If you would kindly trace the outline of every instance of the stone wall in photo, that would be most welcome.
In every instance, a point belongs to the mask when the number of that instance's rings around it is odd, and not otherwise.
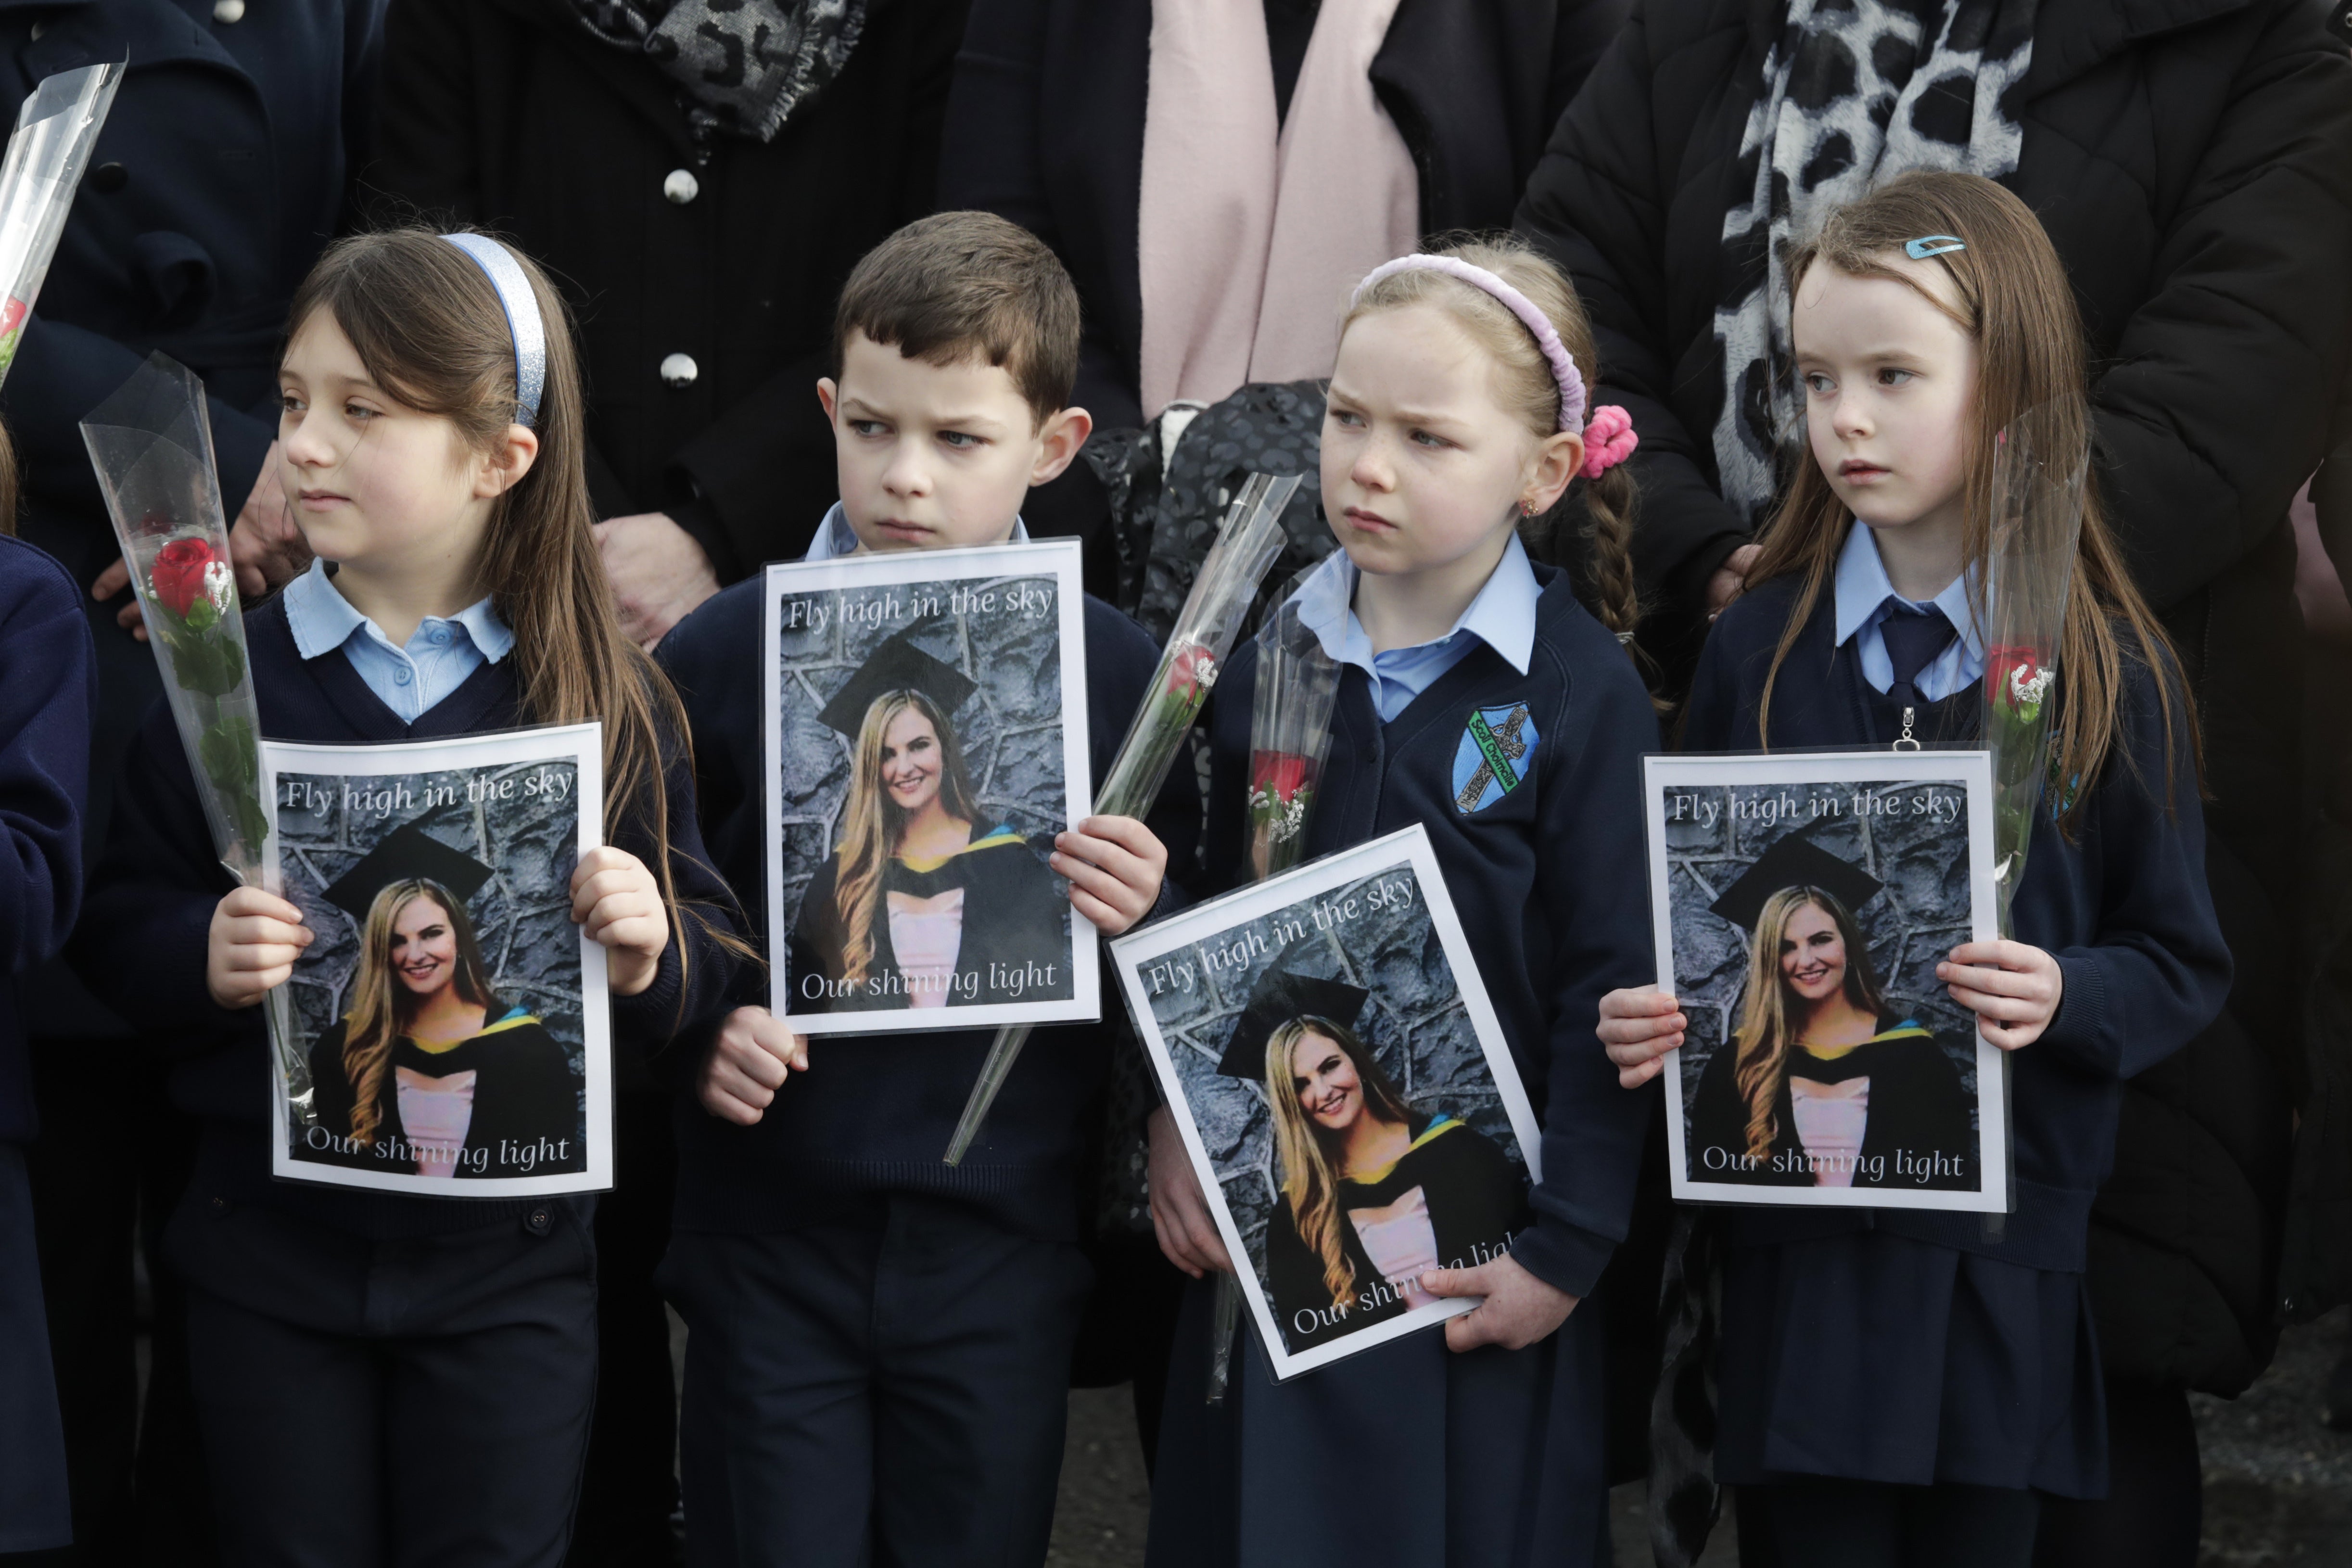
[[[1748,932],[1708,909],[1774,842],[1801,830],[1820,847],[1862,868],[1885,886],[1854,914],[1867,940],[1872,963],[1890,1005],[1966,1044],[1961,1050],[1946,1044],[1969,1096],[1977,1094],[1973,1020],[1953,1004],[1934,970],[1949,948],[1969,940],[1969,848],[1965,813],[1956,824],[1915,808],[1924,789],[1965,797],[1960,781],[1907,782],[1880,785],[1831,783],[1746,786],[1675,784],[1671,791],[1725,803],[1710,826],[1689,820],[1667,822],[1668,883],[1678,1000],[1690,1023],[1680,1070],[1686,1114],[1710,1056],[1727,1041],[1738,1019],[1748,963]]]
[[[577,767],[571,762],[530,762],[492,767],[368,776],[280,773],[278,823],[288,899],[296,903],[317,938],[289,982],[299,1055],[295,1095],[306,1095],[310,1044],[346,1011],[359,958],[357,921],[324,898],[324,891],[394,830],[412,824],[493,868],[493,875],[467,904],[483,958],[501,1004],[530,1010],[564,1047],[584,1092],[584,1045],[579,928],[571,919],[570,879],[577,861]],[[561,774],[573,781],[564,792],[467,801],[470,780],[513,781],[535,774]],[[317,804],[307,809],[285,805],[286,784],[308,780]],[[411,804],[446,799],[446,804],[379,808],[367,801],[398,799],[403,789]]]
[[[784,908],[795,911],[803,890],[833,852],[851,777],[851,741],[819,721],[817,715],[883,640],[906,629],[911,621],[874,613],[891,599],[932,593],[944,604],[950,588],[997,595],[1001,605],[1025,593],[1040,613],[942,615],[914,635],[913,645],[978,682],[954,717],[983,821],[973,822],[975,835],[1004,823],[1034,839],[1063,829],[1066,792],[1063,748],[1058,584],[1053,576],[1010,577],[796,593],[793,597],[821,600],[830,607],[822,630],[785,628],[779,638],[782,681],[780,821]]]
[[[1379,883],[1416,883],[1410,867],[1397,867],[1232,928],[1218,939],[1167,956],[1192,958],[1202,969],[1203,984],[1191,993],[1171,991],[1153,999],[1154,1014],[1216,1174],[1262,1278],[1265,1225],[1280,1195],[1270,1109],[1262,1082],[1221,1076],[1216,1069],[1252,989],[1271,968],[1347,982],[1371,993],[1354,1026],[1410,1105],[1417,1111],[1447,1110],[1486,1135],[1524,1170],[1525,1162],[1438,935],[1416,885],[1412,901],[1368,910],[1335,930],[1317,930],[1309,910],[1314,904],[1360,894]],[[1212,953],[1250,944],[1254,934],[1268,936],[1265,951],[1244,963],[1218,966]],[[1303,939],[1287,936],[1304,926]]]

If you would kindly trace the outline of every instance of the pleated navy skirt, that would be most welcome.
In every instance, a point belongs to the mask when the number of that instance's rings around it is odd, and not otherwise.
[[[1415,1333],[1277,1384],[1244,1313],[1224,1404],[1211,1407],[1205,1396],[1213,1289],[1203,1280],[1189,1286],[1174,1347],[1154,1481],[1147,1563],[1152,1568],[1601,1568],[1610,1563],[1603,1420],[1604,1339],[1599,1301],[1583,1302],[1557,1334],[1523,1351],[1449,1352],[1441,1328]]]
[[[59,1410],[56,1395],[29,1188],[22,1149],[0,1141],[0,1553],[37,1551],[67,1545],[72,1537]]]
[[[1942,1483],[2035,1489],[2068,1498],[2100,1499],[2107,1489],[2104,1401],[2087,1293],[2081,1274],[2040,1270],[1874,1229],[1796,1241],[1727,1247],[1724,1253],[1715,1479],[1729,1486],[1818,1476],[1910,1485]]]

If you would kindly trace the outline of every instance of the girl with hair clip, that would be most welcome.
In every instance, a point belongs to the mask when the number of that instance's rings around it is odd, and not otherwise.
[[[1066,939],[1068,906],[1044,864],[1012,824],[975,829],[979,801],[952,715],[976,683],[914,646],[903,632],[879,646],[818,716],[849,742],[851,777],[837,827],[839,845],[803,894],[793,942],[792,981],[806,1011],[923,1008],[1014,1001],[1024,994],[992,976],[1027,973],[1026,958]]]
[[[1171,1565],[1592,1564],[1609,1561],[1603,1436],[1603,1322],[1590,1294],[1628,1226],[1650,1102],[1618,1092],[1587,1031],[1602,993],[1638,983],[1652,965],[1644,931],[1605,890],[1640,884],[1639,756],[1658,744],[1654,709],[1627,647],[1636,612],[1622,542],[1632,495],[1617,465],[1634,445],[1621,409],[1586,407],[1596,366],[1583,312],[1559,272],[1516,243],[1472,241],[1383,264],[1361,283],[1343,321],[1320,450],[1325,515],[1340,546],[1295,595],[1301,619],[1343,668],[1328,758],[1307,847],[1315,856],[1424,823],[1543,1130],[1542,1171],[1507,1256],[1472,1268],[1426,1268],[1413,1282],[1431,1296],[1483,1298],[1477,1310],[1277,1385],[1263,1355],[1238,1352],[1223,1404],[1203,1403],[1213,1311],[1205,1274],[1231,1268],[1164,1110],[1153,1114],[1150,1194],[1162,1249],[1194,1279],[1180,1325],[1160,1441],[1148,1562]],[[1212,721],[1210,887],[1242,879],[1250,729],[1253,648],[1222,676]],[[1532,563],[1520,536],[1582,501],[1603,611],[1596,619],[1561,571]],[[1300,1477],[1345,1474],[1348,1487],[1301,1487]]]
[[[2221,1008],[2231,973],[2205,879],[2196,726],[2171,648],[2132,584],[2095,495],[2085,505],[2063,637],[2051,782],[2012,910],[2016,940],[1961,943],[1935,972],[2010,1061],[2016,1209],[2003,1220],[1919,1210],[1725,1210],[1715,1481],[1738,1487],[1743,1561],[1847,1566],[2030,1563],[2041,1500],[2100,1498],[2107,1487],[2107,1436],[2084,1268],[2090,1205],[2114,1155],[2121,1081],[2180,1047]],[[1795,372],[1804,385],[1811,454],[1769,525],[1748,589],[1717,621],[1701,658],[1685,741],[1699,751],[1976,743],[1992,456],[2001,428],[2031,408],[2072,417],[2087,440],[2084,346],[2068,279],[2033,213],[2004,188],[1971,174],[1908,174],[1834,212],[1789,259]],[[1600,1033],[1627,1087],[1647,1085],[1686,1027],[1672,996],[1631,987],[1603,999]]]
[[[230,882],[215,860],[178,738],[160,704],[133,749],[76,961],[100,995],[172,1051],[173,1099],[202,1123],[197,1169],[164,1242],[190,1289],[188,1339],[216,1517],[227,1562],[559,1563],[567,1545],[597,1376],[593,1197],[465,1201],[271,1181],[263,998],[315,938],[292,903]],[[281,364],[280,479],[317,565],[245,618],[263,729],[272,738],[337,744],[430,740],[526,725],[603,721],[608,846],[583,855],[571,880],[572,919],[606,950],[614,1039],[649,1054],[719,1006],[735,963],[721,887],[702,864],[681,711],[667,683],[620,628],[590,527],[577,362],[560,299],[533,263],[486,236],[403,229],[354,237],[331,246],[295,296]],[[365,994],[348,1031],[375,1032]],[[402,1026],[422,1047],[425,1005]],[[487,1053],[476,1093],[494,1092]]]

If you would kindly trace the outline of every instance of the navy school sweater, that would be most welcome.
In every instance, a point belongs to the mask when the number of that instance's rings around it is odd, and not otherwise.
[[[1536,1277],[1579,1298],[1590,1294],[1628,1226],[1655,1086],[1623,1090],[1595,1032],[1602,994],[1654,979],[1654,953],[1645,916],[1640,758],[1660,743],[1648,693],[1622,647],[1575,599],[1565,574],[1539,564],[1536,639],[1524,677],[1483,641],[1388,723],[1380,720],[1364,671],[1344,668],[1328,756],[1308,833],[1308,856],[1331,853],[1420,822],[1428,831],[1453,903],[1541,1127],[1542,1179],[1530,1196],[1536,1222],[1514,1240],[1513,1256]],[[1255,647],[1238,653],[1220,679],[1213,718],[1207,885],[1219,891],[1241,879]],[[1465,815],[1454,802],[1454,766],[1474,710],[1527,702],[1538,737],[1518,784],[1482,809]]]
[[[15,977],[58,952],[71,930],[82,891],[81,811],[87,794],[92,715],[96,699],[95,651],[79,590],[58,563],[31,544],[0,534],[0,831],[7,841],[0,858],[0,1142],[29,1141],[37,1128]]]
[[[2063,975],[2061,1005],[2042,1037],[2010,1056],[2015,1211],[1996,1227],[1979,1215],[1903,1210],[1733,1209],[1727,1215],[1736,1244],[1767,1243],[1876,1228],[2045,1270],[2081,1272],[2091,1205],[2112,1164],[2122,1081],[2179,1049],[2220,1013],[2232,972],[2207,887],[2198,775],[2187,742],[2181,679],[2168,660],[2161,676],[2175,694],[2176,745],[2168,752],[2155,671],[2127,652],[2119,733],[2069,844],[2045,809],[2038,813],[2024,877],[2011,910],[2017,939],[2053,953]],[[1853,643],[1835,645],[1833,596],[1824,592],[1791,648],[1773,689],[1769,742],[1776,750],[1890,746],[1902,727],[1895,701],[1862,679]],[[1692,752],[1762,749],[1757,710],[1773,650],[1794,607],[1800,582],[1789,575],[1760,584],[1722,613],[1702,652],[1684,743]],[[1920,710],[1914,735],[1930,746],[1978,745],[1979,692],[1975,685]]]
[[[1132,1038],[1108,971],[1102,979],[1104,1023],[1037,1028],[962,1163],[950,1168],[942,1157],[996,1032],[992,1029],[818,1036],[809,1042],[810,1071],[793,1076],[756,1125],[742,1128],[709,1115],[685,1081],[675,1102],[679,1156],[676,1225],[683,1230],[751,1234],[784,1229],[856,1209],[877,1194],[925,1193],[964,1200],[1021,1234],[1066,1239],[1081,1224],[1076,1176],[1115,1042]],[[757,575],[716,595],[667,635],[657,655],[684,699],[692,728],[703,836],[761,945],[766,940],[764,748],[761,701],[763,578]],[[1158,662],[1159,649],[1131,620],[1091,595],[1084,601],[1088,731],[1095,784],[1106,775]],[[1171,868],[1186,863],[1197,838],[1200,795],[1189,756],[1181,756],[1146,823],[1169,849]],[[748,970],[738,978],[738,1005],[768,1005],[768,976]],[[677,1053],[679,1068],[697,1067],[710,1039],[708,1030],[694,1050]]]
[[[127,757],[105,847],[68,959],[90,988],[165,1054],[174,1106],[203,1122],[194,1194],[258,1205],[365,1237],[421,1236],[488,1225],[525,1212],[547,1200],[417,1197],[272,1180],[269,1153],[270,1096],[275,1090],[262,1007],[226,1010],[212,1001],[205,981],[210,918],[235,882],[217,860],[169,706],[156,702]],[[409,725],[383,705],[338,648],[306,661],[298,651],[280,601],[271,600],[244,616],[263,734],[273,740],[337,745],[436,740],[520,727],[530,721],[520,705],[511,659],[482,665],[457,689]],[[679,1028],[719,1010],[739,962],[692,918],[665,951],[653,984],[638,996],[611,999],[615,1053],[659,1054]],[[708,864],[695,825],[688,760],[679,746],[665,768],[671,870],[678,899],[723,928],[727,893]],[[607,804],[606,842],[650,860],[653,851],[641,815]]]

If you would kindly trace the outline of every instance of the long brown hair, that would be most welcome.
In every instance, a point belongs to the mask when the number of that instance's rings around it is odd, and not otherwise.
[[[1423,302],[1440,305],[1494,359],[1501,376],[1502,402],[1541,441],[1558,433],[1561,390],[1552,370],[1524,323],[1498,300],[1480,288],[1443,273],[1416,269],[1392,274],[1364,291],[1343,318],[1339,332],[1366,313]],[[1555,552],[1558,522],[1580,486],[1584,512],[1583,535],[1599,618],[1622,639],[1630,639],[1642,616],[1630,547],[1638,495],[1629,469],[1619,463],[1595,479],[1575,479],[1554,509],[1520,525],[1524,541],[1540,560]],[[1600,384],[1601,368],[1589,320],[1570,282],[1549,259],[1513,236],[1444,237],[1428,253],[1453,257],[1496,274],[1525,296],[1549,320],[1590,389]]]
[[[2035,409],[2063,447],[2089,451],[2086,349],[2079,311],[2062,264],[2040,221],[2018,196],[1990,181],[1971,174],[1925,171],[1908,174],[1831,214],[1817,235],[1791,251],[1786,270],[1792,297],[1811,266],[1823,263],[1854,278],[1884,278],[1911,288],[1974,338],[1979,351],[1977,395],[1965,469],[1964,559],[1973,567],[1970,606],[1983,625],[1995,450],[2002,427]],[[2087,480],[2074,580],[2058,652],[2063,696],[2053,734],[2054,776],[2068,782],[2057,820],[2069,837],[2115,744],[2127,657],[2154,669],[2168,755],[2181,730],[2194,757],[2197,739],[2193,704],[2160,673],[2172,647],[2130,577],[2093,482]],[[1769,747],[1769,712],[1778,674],[1828,584],[1854,521],[1808,452],[1780,504],[1759,535],[1760,555],[1747,576],[1749,586],[1784,574],[1802,574],[1797,599],[1772,658],[1759,708],[1759,732]],[[1954,310],[1891,259],[1907,239],[1937,235],[1958,237],[1966,246],[1934,257],[1956,285],[1961,305]]]
[[[1317,1254],[1323,1267],[1324,1283],[1336,1307],[1355,1290],[1354,1272],[1342,1246],[1339,1176],[1324,1142],[1328,1135],[1315,1125],[1299,1100],[1291,1057],[1298,1040],[1310,1034],[1331,1039],[1354,1065],[1363,1094],[1364,1113],[1393,1124],[1409,1125],[1411,1111],[1355,1031],[1325,1016],[1305,1016],[1286,1022],[1270,1034],[1265,1057],[1265,1087],[1273,1106],[1276,1143],[1283,1192],[1303,1241]]]
[[[362,925],[352,1007],[346,1015],[341,1065],[355,1095],[348,1130],[354,1143],[372,1148],[382,1114],[379,1100],[394,1042],[411,1026],[416,1003],[414,994],[397,981],[390,957],[395,921],[409,905],[422,899],[443,910],[449,922],[457,953],[452,983],[464,1001],[485,1009],[487,1024],[496,1002],[474,929],[463,902],[437,881],[413,877],[391,883],[375,894]]]
[[[1759,1159],[1767,1157],[1778,1135],[1777,1107],[1790,1050],[1801,1020],[1793,1014],[1779,952],[1790,918],[1806,907],[1819,908],[1835,925],[1847,953],[1843,992],[1851,1005],[1876,1017],[1887,1009],[1864,940],[1853,915],[1832,893],[1813,887],[1795,886],[1776,891],[1764,904],[1756,923],[1742,1006],[1733,1037],[1735,1082],[1747,1109],[1748,1153]]]
[[[854,983],[865,980],[875,952],[874,928],[882,902],[882,873],[904,828],[906,814],[889,797],[881,779],[883,743],[889,724],[903,712],[916,710],[930,722],[940,747],[940,801],[945,813],[969,824],[974,817],[974,793],[956,731],[935,701],[921,690],[901,689],[884,693],[869,704],[853,748],[851,780],[844,808],[835,900],[844,930],[844,980]]]
[[[498,613],[515,634],[513,653],[522,712],[532,724],[566,724],[602,720],[608,822],[628,820],[653,847],[646,860],[661,891],[684,965],[683,921],[688,916],[734,952],[744,949],[698,911],[680,910],[672,868],[663,752],[688,744],[688,721],[674,689],[647,656],[623,633],[593,531],[595,518],[585,479],[584,398],[569,317],[561,296],[529,256],[507,247],[532,288],[545,328],[545,382],[533,428],[541,445],[533,467],[493,503],[478,571]],[[517,353],[505,310],[488,277],[470,257],[425,227],[402,227],[353,236],[331,245],[293,298],[289,339],[319,310],[331,314],[379,387],[411,408],[451,421],[469,448],[491,451],[518,417]]]

